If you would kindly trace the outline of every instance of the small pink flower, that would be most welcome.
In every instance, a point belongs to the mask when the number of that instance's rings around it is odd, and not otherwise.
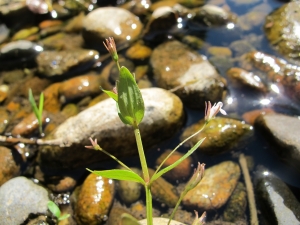
[[[224,115],[228,115],[227,114],[222,108],[223,104],[222,102],[215,103],[212,107],[210,101],[207,102],[209,103],[205,102],[205,121],[208,122],[213,118],[215,117],[218,112],[219,112]]]
[[[113,38],[114,37],[108,37],[110,38],[106,39],[106,45],[104,41],[103,43],[104,45],[109,52],[113,60],[116,62],[118,61],[118,56],[115,42]]]
[[[100,150],[101,149],[99,145],[97,144],[97,140],[96,138],[94,142],[93,140],[91,137],[89,138],[92,144],[92,146],[85,146],[85,148],[97,150]]]
[[[202,179],[204,175],[205,169],[205,165],[204,163],[200,164],[198,161],[198,165],[197,167],[194,171],[194,173],[188,182],[185,189],[188,191],[189,191],[197,186]]]

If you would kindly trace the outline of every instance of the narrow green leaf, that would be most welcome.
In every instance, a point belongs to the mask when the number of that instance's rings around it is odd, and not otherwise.
[[[202,143],[205,139],[205,137],[203,138],[194,145],[187,153],[175,162],[169,166],[161,170],[157,173],[152,176],[150,182],[152,182],[156,180],[156,179],[160,177],[167,172],[174,168],[178,165],[185,159],[191,155]]]
[[[144,102],[140,91],[133,76],[130,72],[126,67],[121,67],[120,70],[120,78],[117,86],[118,92],[118,104],[120,112],[120,113],[124,119],[130,123],[130,125],[136,124],[138,125],[142,120],[144,116]]]
[[[121,225],[141,225],[136,218],[135,218],[129,214],[125,213],[124,212],[121,216]]]
[[[43,92],[41,92],[39,102],[39,116],[40,120],[39,122],[41,125],[42,119],[43,108],[44,102],[44,96]]]
[[[61,216],[57,219],[60,221],[68,218],[69,216],[70,218],[70,214],[65,214]]]
[[[39,111],[38,109],[32,93],[32,91],[33,90],[29,89],[29,95],[28,93],[29,97],[29,101],[33,110],[34,113],[37,119],[39,120]]]
[[[61,214],[59,207],[52,201],[48,201],[47,206],[48,208],[55,217],[60,218],[60,214]]]
[[[117,102],[118,102],[118,98],[117,94],[113,93],[115,92],[105,90],[101,88],[104,93],[106,93],[106,94]]]
[[[143,179],[137,174],[132,171],[119,169],[108,170],[100,171],[94,171],[87,169],[89,171],[99,176],[102,176],[107,178],[119,180],[123,180],[132,181],[140,183],[144,185],[145,183]]]

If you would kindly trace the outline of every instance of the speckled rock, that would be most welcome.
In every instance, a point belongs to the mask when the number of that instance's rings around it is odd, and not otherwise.
[[[193,163],[192,157],[189,156],[189,157],[184,160],[177,166],[162,176],[166,178],[173,181],[187,179],[189,178],[192,171],[192,167]],[[181,158],[184,154],[181,153],[177,151],[175,151],[165,162],[161,168],[165,168],[165,167],[169,166]],[[163,161],[170,153],[173,150],[165,150],[163,154],[162,153],[156,161],[156,166],[159,166]]]
[[[263,115],[271,113],[275,113],[273,109],[269,108],[261,108],[263,109],[254,110],[246,112],[242,115],[242,116],[246,123],[251,124],[249,125],[254,125],[256,119],[261,115]]]
[[[43,166],[60,167],[76,167],[80,165],[85,165],[92,162],[106,160],[107,156],[98,151],[83,148],[90,144],[89,137],[97,138],[99,145],[117,157],[128,155],[137,154],[136,144],[132,128],[123,124],[120,120],[118,116],[115,102],[111,99],[106,99],[74,116],[70,118],[63,123],[46,138],[49,141],[61,142],[61,146],[40,146],[39,157],[39,161]],[[143,143],[145,148],[157,143],[169,137],[181,127],[184,115],[182,102],[177,96],[169,92],[159,88],[141,89],[145,104],[145,115],[140,127],[141,134],[143,139]]]
[[[266,19],[264,27],[266,35],[269,40],[271,44],[275,45],[279,52],[289,58],[296,59],[299,63],[300,42],[300,38],[298,30],[300,29],[300,5],[298,1],[293,1],[283,5],[279,8],[271,13]]]
[[[47,209],[47,203],[49,200],[48,196],[48,192],[42,187],[37,185],[30,180],[24,177],[17,177],[10,180],[4,184],[0,188],[0,225],[11,225],[22,224],[32,212],[33,214],[42,213],[46,213]]]
[[[247,196],[246,189],[244,184],[240,182],[239,181],[229,200],[225,207],[223,215],[224,220],[230,222],[235,222],[239,220],[240,219],[245,217],[245,215],[247,204]]]
[[[20,171],[20,165],[18,165],[14,158],[12,150],[9,149],[3,146],[0,146],[0,186],[4,184],[5,182],[18,175]]]
[[[210,63],[202,56],[196,52],[190,49],[185,45],[177,41],[171,41],[162,44],[155,48],[150,59],[151,64],[153,68],[154,76],[158,86],[167,89],[176,89],[175,93],[189,106],[195,108],[204,108],[204,101],[211,100],[209,101],[215,102],[221,100],[225,86],[225,82]]]
[[[136,202],[139,198],[141,194],[141,191],[143,186],[139,183],[131,181],[122,180],[118,180],[117,182],[116,180],[117,191],[120,197],[123,201],[125,203],[130,204]],[[140,175],[141,175],[141,173],[140,169],[135,168],[131,168],[134,172]]]
[[[261,168],[256,175],[256,183],[255,187],[256,197],[260,206],[260,210],[262,211],[262,216],[271,224],[283,225],[290,224],[300,224],[300,203],[286,184],[271,172],[265,169]]]
[[[199,184],[193,189],[187,193],[183,200],[183,204],[188,207],[195,209],[206,210],[215,210],[223,206],[227,201],[236,187],[238,180],[240,176],[240,170],[239,166],[235,163],[231,161],[226,161],[219,164],[209,168],[205,170],[205,174],[203,178]]]
[[[165,204],[170,207],[175,207],[176,204],[179,198],[179,194],[178,194],[176,189],[171,183],[167,182],[164,178],[160,177],[152,183],[151,187],[151,191],[153,199]],[[151,177],[153,175],[155,171],[151,169],[149,169],[149,173]]]
[[[129,59],[134,60],[144,60],[149,58],[152,52],[151,48],[150,48],[146,46],[141,43],[137,43],[133,45],[126,51],[126,55]]]
[[[202,132],[192,138],[186,142],[189,146],[193,146],[200,140],[205,137],[207,138],[203,142],[198,149],[200,151],[209,154],[219,153],[230,150],[234,146],[236,145],[241,138],[247,134],[251,134],[252,127],[245,123],[234,119],[217,117],[210,121],[208,125],[206,125]],[[204,124],[204,120],[200,120],[200,121],[192,125],[185,130],[181,136],[182,141],[202,128]]]
[[[69,72],[70,74],[70,70],[80,66],[82,70],[88,64],[90,68],[99,57],[99,53],[93,50],[79,49],[74,50],[53,51],[44,51],[40,54],[38,56],[36,60],[38,65],[38,72],[44,76],[51,77],[57,75],[61,75]]]
[[[300,126],[300,122],[299,118],[285,115],[281,114],[265,114],[267,115],[262,115],[257,118],[255,122],[255,127],[268,139],[269,143],[274,146],[273,150],[275,151],[279,158],[288,164],[291,165],[299,171],[300,171],[300,141],[299,137],[300,133],[299,126]]]
[[[99,46],[99,44],[108,37],[113,37],[117,46],[127,46],[133,41],[137,39],[141,32],[143,26],[138,17],[133,14],[125,9],[112,7],[101,7],[90,12],[85,18],[83,22],[83,32],[82,34],[86,44],[94,48],[104,50],[103,45]],[[113,14],[113,20],[111,17]]]
[[[131,214],[129,210],[127,208],[123,207],[119,204],[114,203],[111,209],[109,214],[108,219],[106,222],[106,225],[114,225],[121,224],[121,215],[124,213]]]
[[[62,96],[66,102],[67,101],[78,98],[87,96],[92,95],[100,94],[102,92],[100,88],[101,84],[101,80],[99,75],[91,74],[86,74],[88,75],[77,76],[66,81],[62,82],[62,83],[59,88],[59,93],[61,98]]]
[[[75,214],[76,220],[79,225],[83,225],[87,224],[92,225],[97,225],[106,220],[108,216],[109,209],[113,201],[115,188],[113,180],[98,176],[94,174],[90,174],[86,179],[83,184],[78,197],[75,208]]]
[[[49,112],[56,113],[60,111],[61,103],[59,100],[59,91],[58,91],[61,84],[62,83],[54,83],[48,87],[43,91],[44,95],[44,109]]]
[[[227,76],[230,80],[232,84],[232,86],[237,87],[245,87],[243,86],[249,87],[262,92],[266,92],[267,88],[264,84],[259,76],[247,71],[240,68],[234,67],[227,71]]]

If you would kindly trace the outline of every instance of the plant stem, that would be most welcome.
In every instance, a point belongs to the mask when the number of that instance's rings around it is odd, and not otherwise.
[[[251,225],[258,225],[257,211],[256,208],[255,199],[254,194],[253,187],[248,169],[246,160],[244,154],[240,154],[239,158],[239,162],[243,173],[246,186],[246,188],[248,199],[250,212],[251,220]]]
[[[151,190],[151,188],[149,183],[148,182],[145,186],[146,199],[146,203],[147,217],[147,225],[152,225],[153,223],[152,206],[152,196],[150,188]]]
[[[175,208],[173,210],[168,222],[168,225],[169,225],[175,214],[175,213],[177,210],[183,198],[187,193],[189,191],[185,191],[181,193],[180,197],[177,202]]]
[[[134,125],[133,127],[137,145],[138,151],[142,169],[144,180],[146,184],[145,185],[146,200],[147,216],[147,225],[151,225],[153,224],[152,211],[152,197],[150,187],[150,180],[149,173],[145,156],[143,146],[139,128],[138,129],[138,125]]]
[[[200,129],[196,132],[177,145],[169,154],[162,162],[158,167],[153,175],[153,176],[158,173],[160,169],[169,157],[180,147],[186,142],[190,139],[197,135],[201,132],[202,132],[202,131],[208,123],[206,122],[205,122],[201,129]]]

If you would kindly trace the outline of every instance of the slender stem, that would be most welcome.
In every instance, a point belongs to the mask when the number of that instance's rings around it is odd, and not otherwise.
[[[151,185],[147,184],[145,186],[146,199],[146,203],[147,217],[147,225],[152,225],[153,223],[152,206],[152,195],[151,193],[150,186]]]
[[[185,190],[185,191],[181,193],[180,197],[177,202],[175,208],[173,210],[168,222],[168,225],[170,225],[172,219],[173,219],[176,212],[183,198],[187,193],[188,191]]]
[[[149,174],[146,160],[145,156],[142,142],[141,138],[140,131],[137,125],[135,126],[134,127],[134,132],[136,140],[139,156],[141,164],[143,175],[145,182],[148,183],[149,181]]]
[[[159,172],[159,171],[162,166],[171,155],[180,147],[186,142],[190,139],[197,135],[201,132],[202,132],[202,131],[208,123],[206,122],[205,122],[201,129],[196,132],[177,145],[168,155],[162,162],[158,167],[152,177]]]
[[[253,187],[249,173],[246,160],[244,154],[240,154],[239,158],[239,162],[241,166],[242,172],[244,176],[246,186],[247,194],[249,205],[251,220],[251,225],[258,225],[257,211],[256,208],[255,199],[254,194]]]

